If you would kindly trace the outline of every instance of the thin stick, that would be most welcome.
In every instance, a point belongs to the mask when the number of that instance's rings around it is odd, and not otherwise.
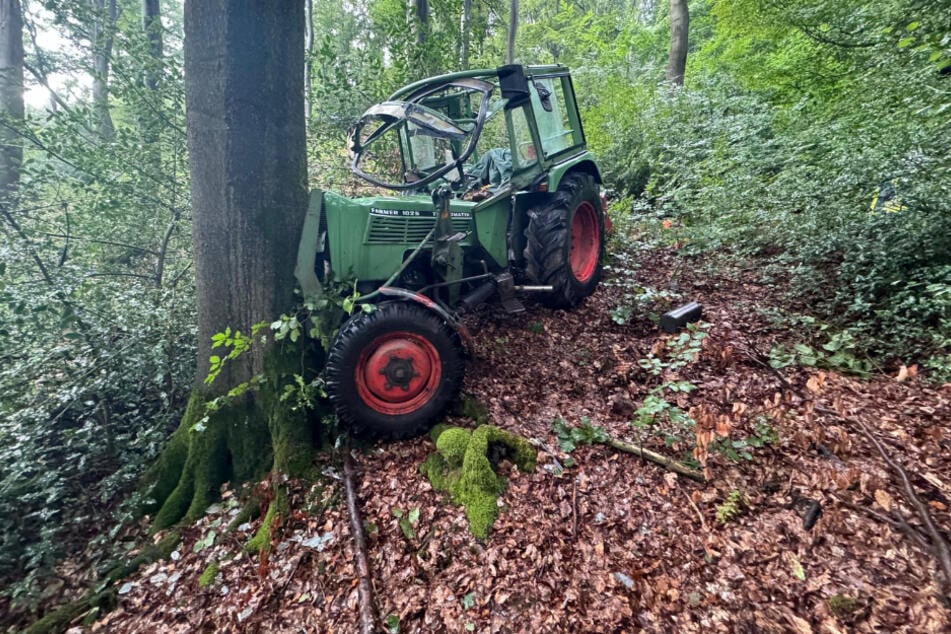
[[[884,460],[899,476],[906,499],[915,509],[932,543],[932,549],[943,571],[945,579],[944,591],[947,596],[951,598],[951,549],[936,525],[930,513],[927,508],[914,491],[907,474],[903,468],[889,456],[882,444],[870,431],[862,421],[856,420],[854,422],[875,447]]]
[[[374,601],[370,572],[367,554],[366,539],[360,512],[355,483],[355,471],[351,454],[348,447],[344,447],[342,454],[343,471],[347,505],[350,521],[350,530],[354,545],[354,557],[358,578],[359,611],[360,615],[361,634],[373,634],[376,630],[374,623],[373,609]]]
[[[572,537],[576,539],[578,530],[578,492],[577,481],[573,479],[573,493],[572,516]]]
[[[931,545],[917,528],[910,526],[903,518],[893,518],[878,512],[872,509],[854,504],[844,499],[837,495],[832,496],[839,504],[853,510],[863,513],[872,518],[887,524],[897,531],[905,533],[914,539],[921,546],[928,551],[931,547]]]
[[[906,500],[915,510],[924,528],[924,532],[932,543],[929,549],[935,557],[944,575],[943,592],[946,598],[951,598],[951,548],[938,528],[926,506],[916,494],[904,468],[893,459],[884,446],[871,432],[863,422],[857,419],[846,418],[833,409],[816,404],[815,411],[833,416],[857,428],[872,444],[886,463],[900,479],[903,496]]]
[[[702,473],[687,466],[677,461],[663,455],[644,448],[635,446],[615,438],[609,436],[603,443],[615,449],[636,455],[656,463],[671,471],[705,484],[706,479]]]
[[[687,491],[681,488],[681,490],[686,498],[688,502],[696,512],[701,524],[701,526],[705,534],[709,533],[705,519],[702,513],[699,508],[687,492]]]

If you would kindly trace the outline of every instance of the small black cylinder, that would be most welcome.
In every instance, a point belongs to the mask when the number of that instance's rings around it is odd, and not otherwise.
[[[702,305],[696,302],[691,302],[666,313],[660,317],[660,327],[663,332],[668,333],[675,333],[681,330],[689,323],[697,321],[701,318],[702,312]]]

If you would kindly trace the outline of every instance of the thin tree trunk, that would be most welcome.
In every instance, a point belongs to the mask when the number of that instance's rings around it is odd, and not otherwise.
[[[160,4],[160,0],[142,0],[142,26],[148,42],[149,59],[146,68],[144,80],[146,85],[152,92],[158,88],[158,80],[163,54],[163,43]]]
[[[93,59],[93,75],[92,98],[97,130],[102,140],[112,140],[116,134],[109,107],[109,76],[114,36],[114,30],[118,14],[117,0],[93,0],[95,15],[91,38],[91,43]]]
[[[5,203],[15,195],[18,187],[22,160],[22,140],[19,134],[9,128],[9,124],[15,125],[23,120],[24,114],[23,89],[23,59],[22,18],[19,0],[0,0],[0,114],[8,125],[0,126],[0,203]]]
[[[415,9],[417,28],[417,44],[422,47],[428,41],[429,25],[429,5],[428,0],[415,0]]]
[[[670,21],[671,29],[669,57],[666,76],[668,80],[675,85],[683,86],[688,48],[689,16],[687,0],[670,0]]]
[[[508,64],[513,64],[515,57],[515,44],[518,22],[518,0],[511,0],[507,46],[507,54],[506,59]]]
[[[306,53],[305,57],[304,82],[305,118],[308,122],[312,115],[311,109],[312,103],[312,86],[313,58],[315,47],[315,36],[313,6],[313,0],[306,0],[305,11],[305,47]]]
[[[460,19],[460,70],[467,70],[469,67],[470,45],[471,39],[471,20],[472,0],[463,0],[462,13]]]

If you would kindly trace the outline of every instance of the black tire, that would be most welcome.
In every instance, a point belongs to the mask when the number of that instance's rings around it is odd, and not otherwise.
[[[389,439],[404,439],[422,434],[434,425],[460,393],[465,367],[461,341],[457,333],[439,317],[423,307],[403,302],[392,302],[379,305],[373,312],[356,314],[343,325],[328,353],[326,371],[328,394],[342,427],[355,436]]]
[[[598,186],[591,175],[584,173],[574,173],[565,176],[559,186],[558,190],[547,204],[529,211],[529,222],[525,232],[526,238],[525,257],[527,274],[536,284],[553,286],[553,291],[540,297],[544,303],[555,308],[571,308],[594,292],[602,275],[601,261],[604,253],[604,221]],[[578,235],[573,237],[572,227],[578,231]]]

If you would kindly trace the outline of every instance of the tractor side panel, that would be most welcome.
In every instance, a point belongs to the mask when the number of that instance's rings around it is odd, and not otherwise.
[[[511,200],[509,196],[501,196],[494,200],[490,200],[475,209],[474,217],[479,241],[485,250],[500,268],[507,266],[508,260],[508,235]]]

